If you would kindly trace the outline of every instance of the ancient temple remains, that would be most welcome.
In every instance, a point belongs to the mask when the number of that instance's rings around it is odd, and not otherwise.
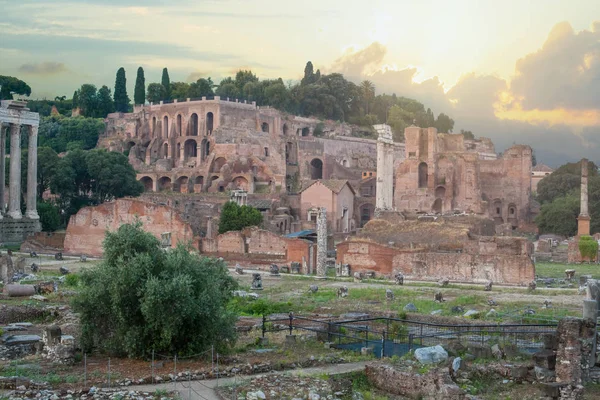
[[[27,235],[41,230],[37,208],[37,146],[39,119],[39,114],[32,112],[26,107],[26,103],[21,101],[3,100],[0,104],[0,158],[3,162],[0,162],[0,241],[4,243],[21,243]],[[26,197],[26,211],[24,217],[21,212],[21,150],[20,146],[22,130],[28,135],[28,163]],[[5,206],[5,165],[4,160],[6,156],[6,134],[10,134],[10,158],[8,211]]]

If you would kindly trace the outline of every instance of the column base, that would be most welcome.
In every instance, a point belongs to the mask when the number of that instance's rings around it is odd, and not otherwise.
[[[22,214],[20,210],[15,210],[17,211],[9,211],[7,214],[7,216],[13,219],[22,219]]]
[[[36,220],[40,218],[37,212],[37,210],[27,210],[25,214],[26,219],[27,218]]]

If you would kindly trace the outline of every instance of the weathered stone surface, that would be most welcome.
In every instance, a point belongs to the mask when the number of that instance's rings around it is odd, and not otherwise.
[[[416,359],[420,362],[424,364],[437,363],[448,360],[448,354],[442,346],[438,345],[437,346],[421,348],[415,350],[414,355]]]
[[[373,364],[367,364],[365,371],[369,382],[377,388],[386,392],[397,395],[413,398],[423,398],[445,400],[460,400],[465,398],[464,392],[452,381],[447,368],[434,368],[423,374],[416,374],[411,371],[403,371],[387,365]]]
[[[568,383],[572,385],[580,385],[588,380],[592,352],[594,351],[593,346],[596,330],[595,321],[588,319],[564,318],[559,321],[557,330],[558,342],[558,348],[556,357],[556,378],[557,382]]]
[[[263,288],[262,282],[262,278],[260,273],[254,273],[252,274],[253,278],[251,286],[252,291],[253,290],[262,290]]]
[[[416,312],[418,311],[416,306],[412,303],[408,303],[408,304],[404,306],[403,310],[409,312]]]

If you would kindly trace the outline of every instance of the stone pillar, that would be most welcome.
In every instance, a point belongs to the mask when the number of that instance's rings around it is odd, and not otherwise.
[[[327,256],[327,223],[326,208],[319,208],[317,218],[317,263],[316,267],[317,277],[325,279],[327,270],[326,260]]]
[[[6,184],[5,179],[5,167],[6,145],[6,132],[8,128],[8,124],[0,124],[0,219],[2,219],[5,212],[5,188]]]
[[[10,165],[9,188],[9,207],[8,216],[14,219],[22,219],[22,214],[20,208],[21,184],[21,160],[20,137],[20,133],[21,125],[11,124],[11,138]]]
[[[377,167],[376,190],[376,209],[381,210],[391,210],[393,207],[393,185],[394,157],[393,142],[391,128],[388,124],[374,125],[374,127],[379,134],[377,142]]]
[[[580,209],[580,213],[578,219],[578,236],[590,234],[590,217],[588,211],[588,160],[584,158],[581,161],[581,188]]]
[[[25,217],[31,219],[39,219],[39,216],[37,212],[37,153],[38,131],[38,126],[29,126],[28,153],[28,160],[27,183],[27,205]]]

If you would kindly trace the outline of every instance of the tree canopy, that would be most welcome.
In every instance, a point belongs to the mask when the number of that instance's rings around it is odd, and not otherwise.
[[[38,146],[42,147],[46,146],[52,148],[55,152],[59,153],[67,151],[69,144],[78,143],[80,148],[86,150],[94,148],[97,144],[99,135],[105,128],[104,123],[101,119],[96,118],[74,117],[67,117],[60,115],[53,115],[48,117],[42,117],[40,121],[39,132]]]
[[[0,100],[13,100],[13,94],[28,96],[30,96],[31,92],[30,86],[23,81],[15,77],[7,76],[0,75]]]
[[[219,234],[231,231],[241,230],[250,226],[258,226],[262,223],[263,217],[261,213],[255,208],[247,205],[241,206],[234,202],[230,201],[225,203],[221,211],[219,225]]]
[[[224,261],[194,255],[182,244],[172,251],[165,251],[160,248],[160,242],[151,234],[143,231],[140,221],[130,224],[121,225],[116,232],[107,232],[104,242],[104,261],[94,268],[85,270],[81,275],[81,291],[73,301],[74,309],[80,313],[81,329],[81,343],[85,352],[93,349],[119,356],[140,357],[148,356],[153,351],[169,354],[177,353],[182,355],[199,353],[214,345],[221,347],[234,344],[236,315],[226,308],[238,283],[228,274]]]

